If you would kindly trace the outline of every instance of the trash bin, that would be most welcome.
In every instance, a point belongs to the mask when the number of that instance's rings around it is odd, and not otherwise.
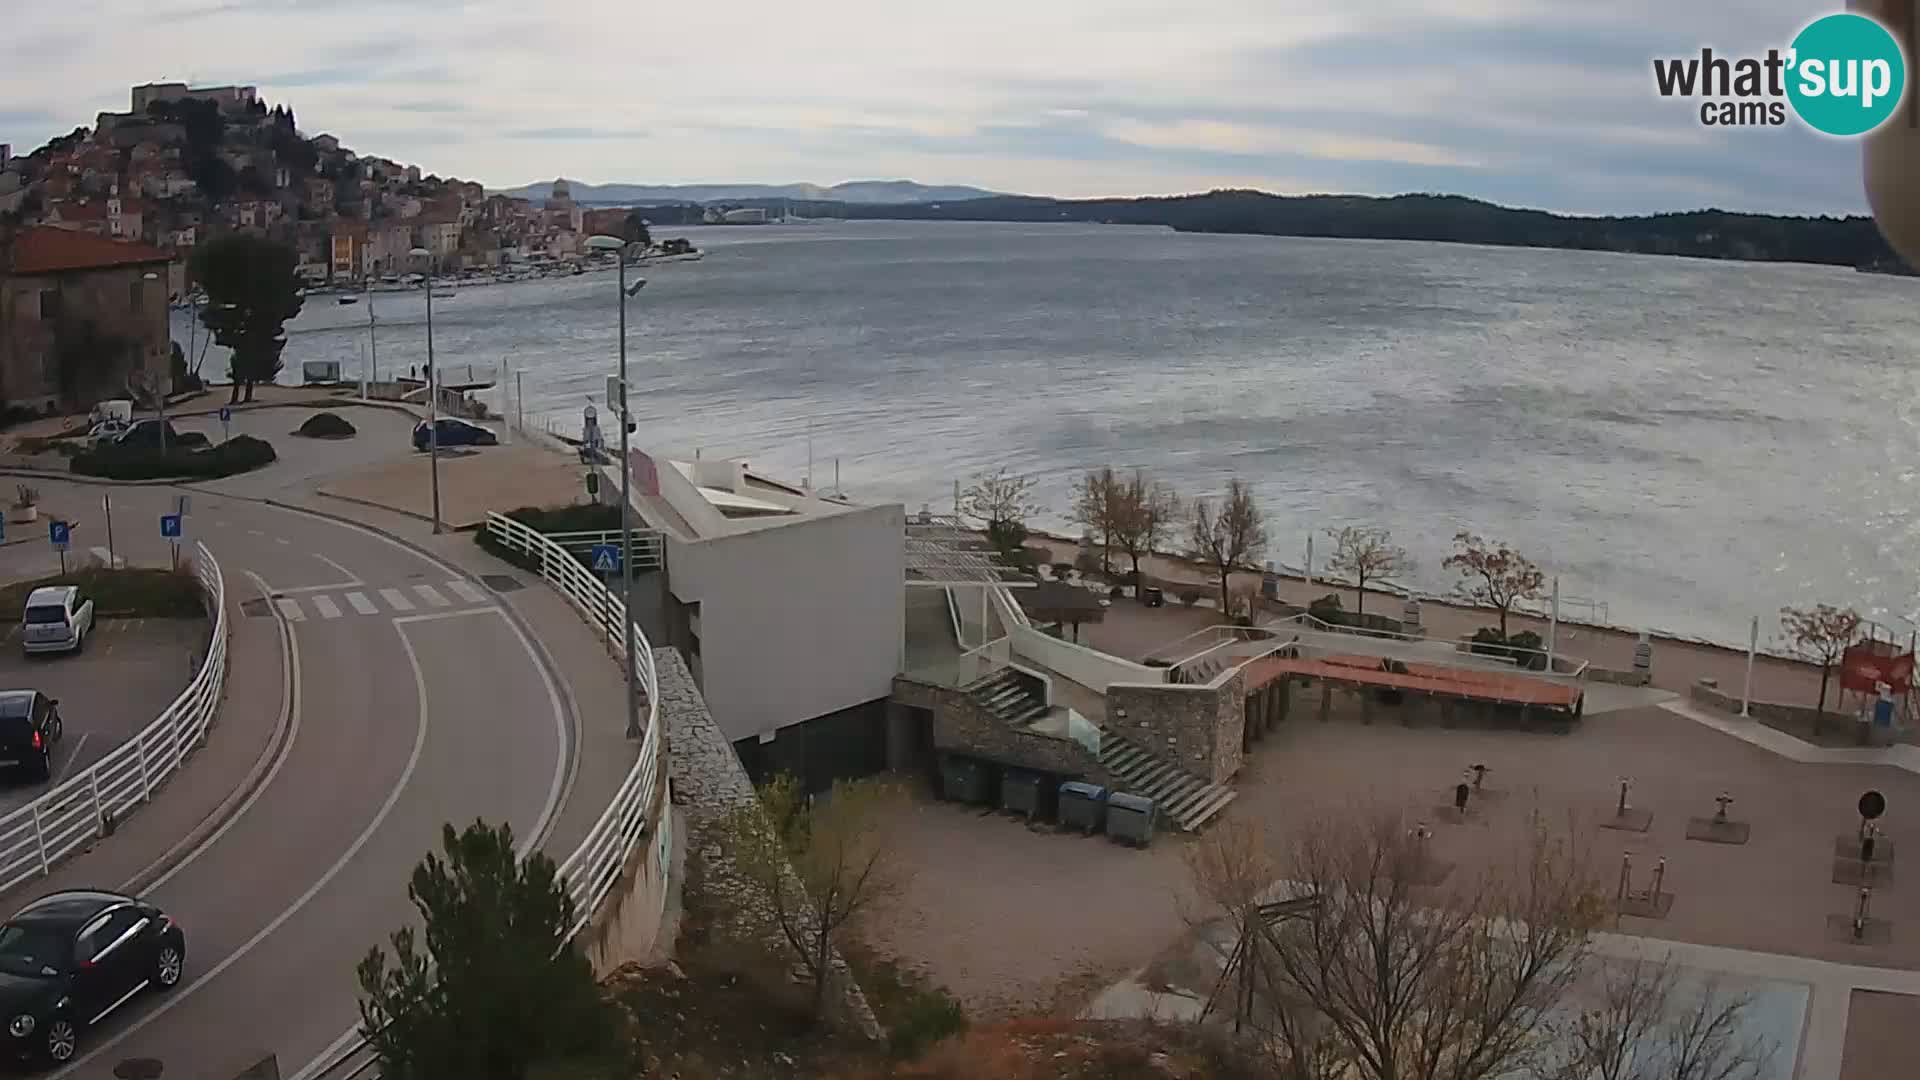
[[[1101,786],[1082,782],[1070,781],[1059,786],[1060,822],[1062,826],[1076,828],[1089,834],[1099,831],[1104,823],[1107,791]]]
[[[1116,842],[1127,842],[1139,847],[1146,847],[1151,841],[1157,821],[1157,806],[1151,798],[1116,791],[1107,798],[1107,832]]]
[[[1139,595],[1143,603],[1149,607],[1164,607],[1164,591],[1159,587],[1150,587],[1139,589]]]
[[[941,772],[943,792],[947,800],[975,804],[987,802],[987,781],[986,770],[980,762],[964,757],[950,756],[944,759]]]
[[[1042,779],[1039,774],[1022,770],[1010,769],[1004,774],[1001,790],[1001,805],[1003,809],[1020,813],[1031,820],[1041,816],[1041,801]]]

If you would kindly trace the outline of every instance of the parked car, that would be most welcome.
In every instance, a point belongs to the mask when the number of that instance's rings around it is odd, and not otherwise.
[[[63,738],[63,720],[58,710],[58,701],[36,690],[0,690],[0,766],[24,769],[34,779],[44,781],[52,777],[52,748]]]
[[[29,596],[22,615],[22,645],[24,653],[79,651],[84,647],[85,639],[93,627],[95,603],[74,585],[37,587]]]
[[[438,421],[438,445],[443,447],[454,446],[493,446],[498,444],[497,435],[491,430],[466,420],[452,417],[440,417]],[[418,451],[428,451],[430,440],[430,430],[428,422],[422,421],[415,428],[412,435],[414,448]]]
[[[147,418],[134,421],[112,440],[116,445],[129,448],[156,449],[161,448],[163,431],[167,448],[190,449],[207,445],[209,441],[205,434],[195,431],[178,431],[170,421],[163,421],[156,418]]]
[[[87,438],[90,444],[115,441],[128,430],[129,425],[125,422],[117,419],[107,419],[94,424],[87,433]]]
[[[178,985],[183,973],[186,948],[182,927],[154,905],[126,895],[93,890],[54,892],[29,904],[0,926],[0,1015],[7,1058],[26,1063],[63,1065],[76,1057],[82,1035],[144,990],[167,991]]]

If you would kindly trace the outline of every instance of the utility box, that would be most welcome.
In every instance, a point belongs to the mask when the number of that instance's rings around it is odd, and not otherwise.
[[[1157,808],[1152,798],[1117,792],[1107,797],[1107,832],[1112,839],[1144,847],[1150,844],[1157,822]]]
[[[947,800],[976,804],[987,802],[988,779],[986,768],[978,761],[966,757],[948,756],[943,760],[941,773],[943,794]]]
[[[1001,808],[1019,813],[1031,820],[1041,816],[1042,778],[1039,774],[1022,770],[1008,769],[1002,779],[1001,792]]]
[[[1107,795],[1106,789],[1097,785],[1075,781],[1071,781],[1059,785],[1060,822],[1063,826],[1076,828],[1088,834],[1100,831],[1104,824]]]

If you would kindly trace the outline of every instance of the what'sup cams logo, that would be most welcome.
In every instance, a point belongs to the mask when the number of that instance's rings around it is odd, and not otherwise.
[[[1662,98],[1699,99],[1698,114],[1702,125],[1718,127],[1783,126],[1790,111],[1808,126],[1829,136],[1852,137],[1872,132],[1893,117],[1903,99],[1909,74],[1908,49],[1894,33],[1874,18],[1854,13],[1839,13],[1819,18],[1802,29],[1786,50],[1769,49],[1764,57],[1724,57],[1704,47],[1699,56],[1653,60],[1655,87]],[[1904,30],[1913,37],[1915,21],[1910,13]]]

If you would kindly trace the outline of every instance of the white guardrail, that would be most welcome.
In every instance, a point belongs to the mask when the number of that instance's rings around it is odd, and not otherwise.
[[[658,715],[657,677],[651,646],[640,627],[634,625],[635,672],[647,695],[645,727],[639,758],[581,843],[557,868],[574,905],[577,917],[568,934],[569,938],[582,931],[620,880],[623,867],[653,823],[649,820],[661,774],[661,727]],[[578,559],[545,535],[509,517],[490,511],[484,528],[498,543],[537,562],[542,577],[566,597],[618,655],[625,646],[619,630],[625,611],[622,603]],[[314,1074],[295,1074],[330,1080],[376,1080],[377,1064],[363,1039]]]
[[[149,798],[204,738],[221,696],[226,666],[228,631],[223,574],[205,544],[195,544],[194,569],[212,614],[213,628],[206,655],[186,689],[140,732],[91,766],[60,783],[44,795],[0,819],[0,892],[47,873],[63,858],[103,837]]]

